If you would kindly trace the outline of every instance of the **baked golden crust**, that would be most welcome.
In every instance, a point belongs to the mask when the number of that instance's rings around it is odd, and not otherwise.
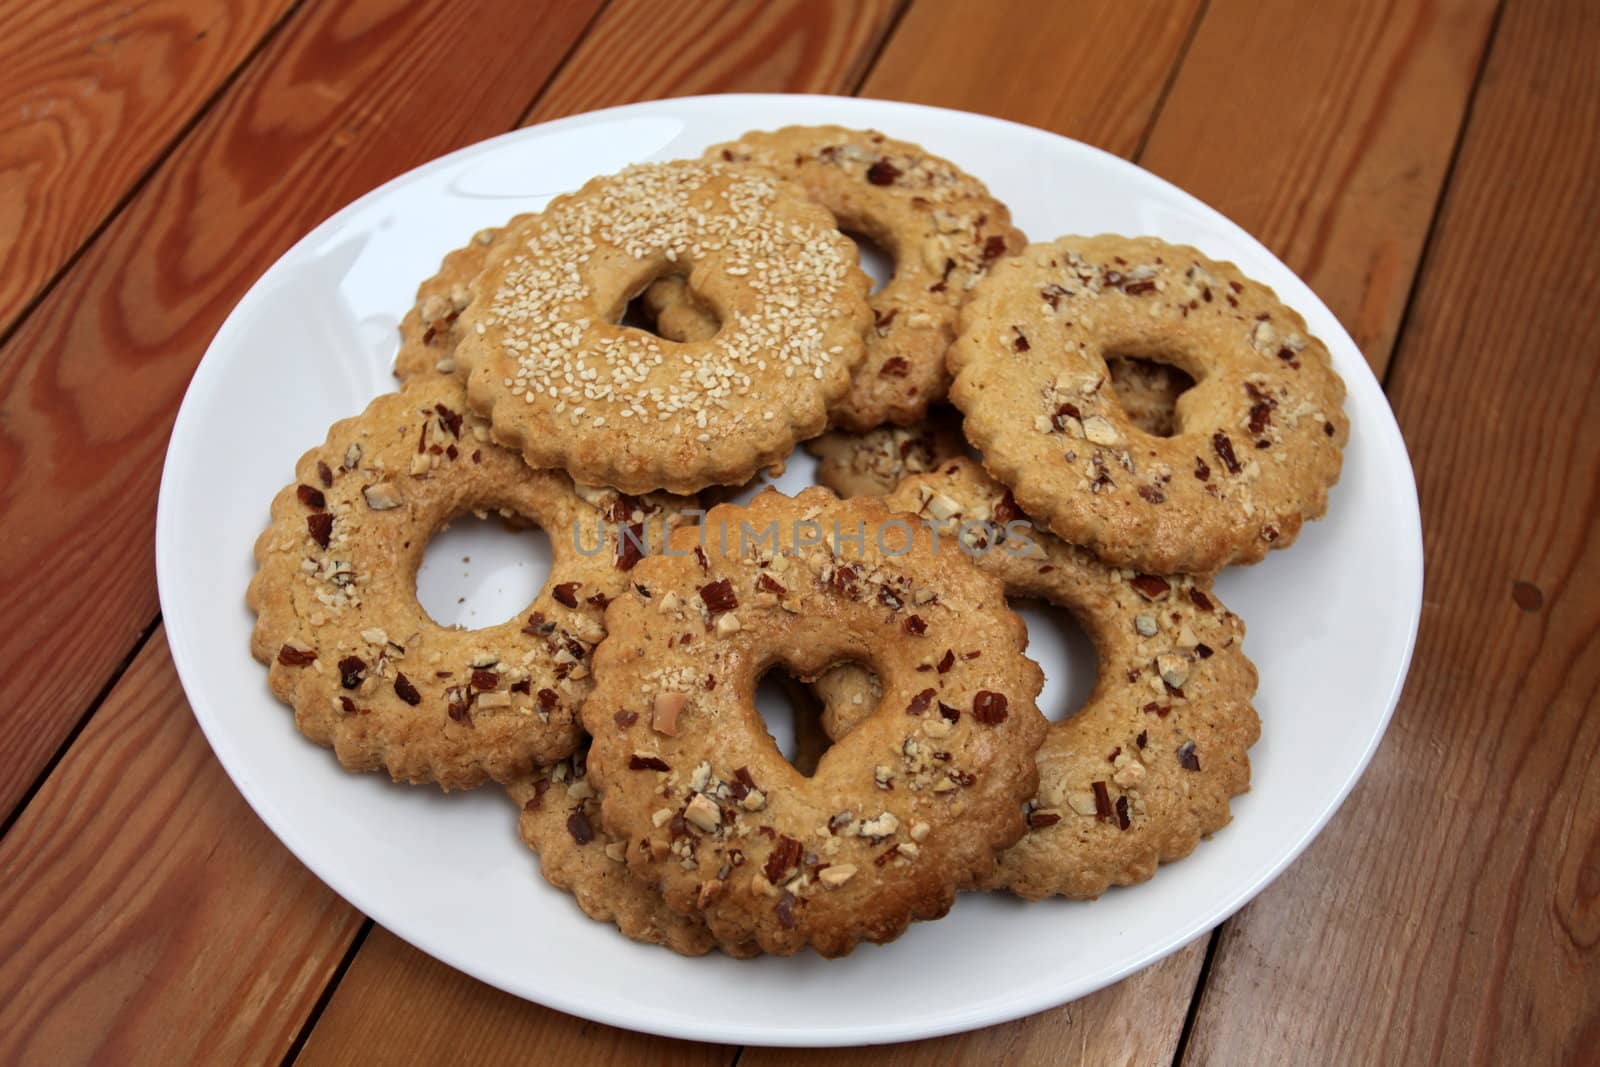
[[[1329,489],[1338,479],[1349,424],[1341,408],[1345,389],[1322,342],[1307,334],[1304,319],[1231,264],[1212,261],[1195,250],[1145,237],[1065,237],[998,263],[963,311],[961,334],[949,351],[953,401],[965,414],[965,429],[991,474],[1012,489],[1021,505],[1070,543],[1084,545],[1109,562],[1159,573],[1211,573],[1230,563],[1250,563],[1294,541],[1303,522],[1324,514]],[[1197,382],[1177,400],[1175,434],[1153,437],[1130,420],[1110,387],[1106,358],[1144,355],[1178,366]]]
[[[562,467],[577,481],[636,493],[658,489],[689,493],[714,484],[741,484],[823,429],[826,406],[843,394],[864,354],[869,281],[857,264],[855,250],[823,210],[762,168],[706,162],[641,164],[589,183],[506,232],[473,284],[461,318],[455,362],[468,377],[469,403],[491,420],[495,437],[537,468]],[[678,344],[618,323],[630,299],[652,279],[673,269],[688,270],[693,285],[728,326],[706,341]]]
[[[490,778],[505,782],[571,753],[581,737],[576,708],[588,691],[589,654],[603,635],[603,606],[626,586],[637,552],[619,542],[618,522],[658,539],[686,501],[663,497],[631,499],[609,491],[577,491],[566,474],[528,469],[516,455],[492,443],[484,423],[466,412],[462,385],[453,377],[421,378],[401,393],[380,396],[360,415],[334,424],[325,442],[299,459],[296,480],[273,499],[271,523],[255,543],[257,570],[246,597],[257,616],[251,651],[265,665],[273,694],[294,708],[298,728],[354,770],[386,769],[396,780],[435,782],[445,789],[468,788]],[[416,600],[415,576],[431,534],[467,511],[492,512],[548,530],[554,558],[549,579],[528,610],[497,626],[466,632],[431,620]],[[593,553],[585,557],[574,544],[574,530]]]
[[[629,865],[679,912],[700,910],[715,938],[788,955],[810,945],[828,957],[846,953],[861,940],[891,941],[913,920],[942,916],[959,890],[991,876],[994,854],[1023,833],[1022,806],[1037,783],[1033,754],[1047,725],[1033,704],[1043,677],[1023,653],[1026,630],[1004,603],[999,585],[956,551],[935,552],[929,529],[896,517],[875,497],[842,502],[823,488],[791,498],[769,491],[748,505],[713,508],[702,531],[677,530],[673,553],[641,560],[633,588],[606,611],[610,636],[595,653],[595,688],[583,708],[584,724],[594,736],[588,765],[607,829],[629,841]],[[885,681],[885,712],[868,718],[824,755],[812,777],[803,777],[778,753],[753,704],[758,676],[778,662],[805,678],[841,661],[869,662]],[[877,545],[879,529],[903,553]]]
[[[1223,607],[1206,580],[1180,576],[1160,577],[1105,566],[1086,552],[1041,531],[1012,526],[1014,537],[993,542],[976,563],[1004,581],[1007,596],[1038,598],[1071,611],[1095,645],[1099,661],[1097,683],[1083,708],[1052,725],[1038,753],[1039,789],[1026,808],[1029,832],[1003,854],[987,885],[1033,899],[1054,895],[1085,898],[1151,877],[1159,863],[1179,859],[1230,820],[1229,799],[1249,788],[1248,750],[1259,735],[1259,720],[1249,701],[1256,687],[1256,670],[1242,652],[1243,623]],[[889,506],[929,517],[941,514],[945,523],[986,522],[1001,530],[1019,517],[1006,491],[968,459],[950,461],[933,474],[907,478],[888,499]],[[878,687],[869,672],[848,664],[818,678],[818,695],[825,701],[824,728],[833,738],[845,737],[878,706]]]

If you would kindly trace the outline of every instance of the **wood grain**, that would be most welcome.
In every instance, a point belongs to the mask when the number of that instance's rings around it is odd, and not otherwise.
[[[477,982],[423,954],[380,927],[373,928],[300,1054],[296,1067],[358,1063],[542,1063],[589,1067],[620,1067],[647,1062],[660,1067],[718,1067],[733,1064],[737,1048],[652,1037],[594,1023],[530,1003]],[[618,984],[626,984],[628,976],[618,975]]]
[[[1119,984],[1059,1008],[1000,1025],[946,1037],[915,1042],[844,1049],[792,1049],[746,1048],[739,1060],[740,1067],[923,1067],[930,1064],[1124,1065],[1167,1064],[1178,1042],[1207,939],[1202,939]],[[951,995],[960,996],[960,982],[952,983]]]
[[[398,0],[364,0],[311,8],[287,27],[0,351],[0,564],[0,615],[29,622],[0,632],[0,637],[0,787],[0,812],[8,812],[157,613],[153,552],[154,500],[171,421],[192,370],[227,312],[264,269],[302,234],[339,206],[403,170],[512,125],[583,27],[599,0],[569,0],[531,14],[520,0],[408,3]]]
[[[527,124],[636,101],[699,94],[734,92],[839,93],[853,88],[906,0],[638,0],[613,0],[527,117]]]
[[[1333,4],[1263,4],[1250,0],[1213,0],[1139,162],[1221,210],[1268,245],[1313,287],[1345,325],[1380,376],[1388,359],[1452,153],[1497,0],[1441,0],[1398,4],[1391,0],[1355,0]]]
[[[1415,304],[1400,341],[1390,394],[1419,470],[1428,562],[1422,631],[1408,688],[1384,745],[1341,813],[1306,855],[1228,927],[1219,945],[1191,1044],[1189,1063],[1290,1062],[1313,1050],[1318,1061],[1345,1063],[1593,1063],[1600,1018],[1600,703],[1600,382],[1600,315],[1593,300],[1596,263],[1592,234],[1600,221],[1600,78],[1592,58],[1600,47],[1600,10],[1591,4],[1510,1],[1501,18]]]
[[[1126,156],[1133,153],[1156,116],[1156,106],[1201,6],[1199,0],[1130,4],[1120,0],[1079,0],[1073,3],[1040,4],[1034,0],[984,0],[980,2],[913,4],[861,90],[862,95],[973,111],[1041,127]]]
[[[158,631],[0,845],[0,1061],[9,1064],[278,1062],[363,921],[287,852],[247,806],[216,760],[182,698],[163,636]]]
[[[289,0],[158,0],[133,7],[96,0],[15,0],[0,7],[0,337],[134,184],[292,4]]]

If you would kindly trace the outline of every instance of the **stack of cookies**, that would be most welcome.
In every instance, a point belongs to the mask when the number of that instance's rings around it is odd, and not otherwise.
[[[1147,878],[1228,822],[1230,798],[1248,788],[1256,670],[1242,652],[1243,623],[1218,600],[1209,576],[1287,546],[1326,506],[1348,432],[1341,380],[1299,316],[1230,264],[1152,238],[1099,235],[1029,245],[982,183],[948,161],[875,132],[818,126],[749,134],[693,160],[633,166],[475,236],[423,284],[401,327],[400,392],[379,397],[303,457],[256,545],[254,652],[302,731],[351,767],[455,791],[495,781],[509,792],[546,878],[626,935],[686,952],[841,954],[946,913],[961,890],[1003,889],[1025,898],[1087,898]],[[438,625],[417,603],[416,574],[431,535],[469,511],[549,531],[554,563],[538,598],[511,621],[474,631]],[[1009,598],[1038,598],[1072,612],[1096,646],[1099,678],[1083,709],[1052,723],[1035,706],[1043,679]],[[780,753],[754,706],[758,678],[779,666],[814,688],[831,745],[807,776]],[[817,488],[713,506],[804,443],[819,457]],[[894,258],[893,278],[874,293],[848,233],[865,235]]]

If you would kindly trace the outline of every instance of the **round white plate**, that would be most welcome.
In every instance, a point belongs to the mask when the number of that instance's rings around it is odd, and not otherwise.
[[[257,813],[301,860],[351,903],[426,952],[499,988],[576,1015],[647,1032],[724,1042],[819,1045],[912,1039],[994,1024],[1088,994],[1172,952],[1243,906],[1307,845],[1350,790],[1381,738],[1407,670],[1419,615],[1422,571],[1419,516],[1409,458],[1382,392],[1351,339],[1307,286],[1243,230],[1189,195],[1124,161],[1059,136],[987,117],[871,100],[797,96],[720,96],[629,105],[525,129],[461,150],[397,178],[334,215],[287,252],[251,289],[221,328],[192,381],[172,435],[159,501],[157,564],[166,631],[184,688],[219,759]],[[1003,895],[966,894],[946,920],[918,925],[894,945],[863,947],[844,960],[688,958],[630,942],[538,879],[534,859],[516,839],[511,804],[492,787],[456,797],[342,771],[329,753],[300,738],[248,651],[252,617],[243,604],[253,541],[301,452],[323,440],[327,426],[391,388],[397,323],[420,280],[473,232],[631,162],[685,157],[748,129],[798,123],[877,127],[949,157],[985,180],[1034,239],[1111,230],[1191,243],[1272,285],[1329,346],[1348,385],[1352,436],[1329,519],[1309,525],[1292,549],[1220,577],[1220,593],[1249,626],[1246,650],[1259,666],[1262,739],[1253,750],[1253,791],[1235,802],[1233,824],[1143,886],[1111,891],[1098,901],[1022,903]],[[443,619],[478,625],[512,613],[537,580],[538,558],[485,530],[462,529],[431,551],[422,596]],[[1083,666],[1058,637],[1034,646],[1056,693],[1084,690]],[[813,463],[798,451],[780,487],[809,485]],[[461,586],[456,566],[478,584]]]

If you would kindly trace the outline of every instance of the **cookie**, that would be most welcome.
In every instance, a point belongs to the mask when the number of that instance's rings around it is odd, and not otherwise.
[[[672,553],[649,556],[636,567],[634,586],[607,609],[608,638],[595,653],[595,687],[583,708],[584,725],[593,734],[588,775],[601,793],[604,827],[629,841],[628,863],[679,912],[701,911],[714,937],[788,955],[810,945],[825,956],[843,955],[861,940],[892,941],[913,920],[943,916],[959,890],[991,876],[994,854],[1023,833],[1022,804],[1035,792],[1034,752],[1047,726],[1033,704],[1043,677],[1023,653],[1026,629],[1005,605],[1000,585],[955,551],[936,552],[929,529],[892,514],[877,497],[842,501],[814,487],[793,498],[765,492],[747,507],[717,506],[699,530],[678,530],[671,541]],[[883,708],[823,755],[812,777],[802,776],[778,752],[753,703],[758,677],[777,663],[806,678],[842,661],[867,662],[885,682]]]
[[[1228,564],[1254,562],[1295,540],[1303,522],[1325,513],[1328,491],[1338,478],[1349,424],[1341,408],[1345,389],[1322,343],[1308,334],[1302,318],[1233,266],[1149,237],[1065,237],[996,264],[963,312],[961,335],[950,350],[951,399],[965,414],[964,428],[992,475],[1011,488],[1022,506],[1070,543],[1084,545],[1109,562],[1154,573],[1213,572]],[[1129,420],[1110,386],[1107,357],[1146,357],[1174,365],[1197,382],[1177,401],[1175,433],[1152,437]]]
[[[740,484],[822,430],[827,406],[843,394],[863,356],[869,282],[857,265],[854,247],[833,226],[831,216],[767,171],[748,166],[682,161],[640,165],[592,181],[509,230],[469,289],[470,302],[460,315],[456,363],[468,377],[469,403],[491,420],[494,436],[538,468],[562,467],[582,484],[611,486],[633,494],[663,488],[688,493],[712,484]],[[678,344],[618,323],[632,297],[654,278],[687,270],[694,287],[727,325],[709,340]]]
[[[885,426],[862,433],[831,431],[806,443],[805,448],[819,459],[815,477],[817,483],[831,489],[841,497],[888,494],[904,476],[930,471],[946,460],[967,454],[965,442],[960,433],[959,419],[946,410],[935,408],[923,421],[908,427]]]
[[[868,337],[867,356],[848,393],[829,408],[831,426],[865,432],[887,422],[907,426],[921,420],[929,405],[943,399],[949,383],[944,354],[955,335],[958,311],[972,286],[998,258],[1020,251],[1026,239],[1011,223],[1008,207],[990,195],[983,183],[918,145],[889,139],[880,133],[832,126],[796,127],[748,133],[737,141],[711,147],[705,158],[760,164],[793,181],[833,214],[840,228],[869,237],[893,257],[896,270],[887,284],[869,298],[875,325]],[[647,293],[647,304],[657,310],[657,329],[665,336],[685,341],[715,329],[716,321],[679,277],[657,281]]]
[[[606,833],[599,820],[599,798],[587,780],[585,753],[581,752],[508,785],[506,790],[519,809],[519,836],[538,855],[541,873],[550,884],[573,895],[583,913],[598,921],[613,922],[625,936],[640,942],[662,945],[684,955],[701,956],[718,947],[731,956],[747,957],[759,951],[751,944],[719,946],[698,915],[682,915],[667,907],[659,894],[631,875],[625,861],[626,841]]]
[[[1250,702],[1258,676],[1242,649],[1243,623],[1225,609],[1205,578],[1153,576],[1107,566],[1085,551],[1026,524],[1008,493],[969,459],[944,464],[937,473],[909,478],[887,499],[890,506],[957,528],[966,523],[988,523],[977,565],[1003,580],[1007,596],[1037,598],[1071,611],[1093,642],[1098,656],[1098,680],[1084,708],[1052,725],[1037,755],[1039,791],[1025,807],[1029,833],[1003,853],[987,887],[1004,888],[1031,900],[1054,895],[1085,898],[1151,877],[1159,863],[1181,858],[1230,820],[1229,800],[1249,787],[1248,749],[1259,736],[1259,720]],[[881,691],[870,672],[847,664],[817,679],[817,690],[827,706],[822,722],[829,735],[840,739],[875,713]]]
[[[468,284],[483,268],[495,243],[504,232],[504,228],[492,227],[478,231],[466,245],[447,254],[438,272],[420,284],[413,304],[400,323],[401,344],[394,363],[394,375],[403,382],[419,376],[437,374],[450,375],[455,373],[454,349],[459,339],[457,320],[471,299]],[[515,217],[508,225],[517,225],[529,216]]]
[[[561,471],[530,471],[516,454],[491,443],[485,423],[467,413],[460,381],[437,375],[375,399],[362,414],[333,425],[325,442],[299,459],[296,480],[272,501],[271,523],[255,543],[258,570],[249,586],[247,601],[257,615],[251,650],[267,666],[271,692],[294,709],[297,726],[312,740],[332,747],[343,764],[353,770],[385,769],[397,780],[434,782],[447,789],[472,787],[487,778],[506,782],[571,753],[581,737],[576,708],[589,689],[589,655],[603,635],[603,609],[626,585],[639,555],[688,502],[663,497],[627,498],[610,491],[578,491]],[[441,626],[417,602],[415,577],[431,534],[465,512],[494,513],[547,530],[554,558],[548,580],[528,610],[499,625],[470,631]]]

